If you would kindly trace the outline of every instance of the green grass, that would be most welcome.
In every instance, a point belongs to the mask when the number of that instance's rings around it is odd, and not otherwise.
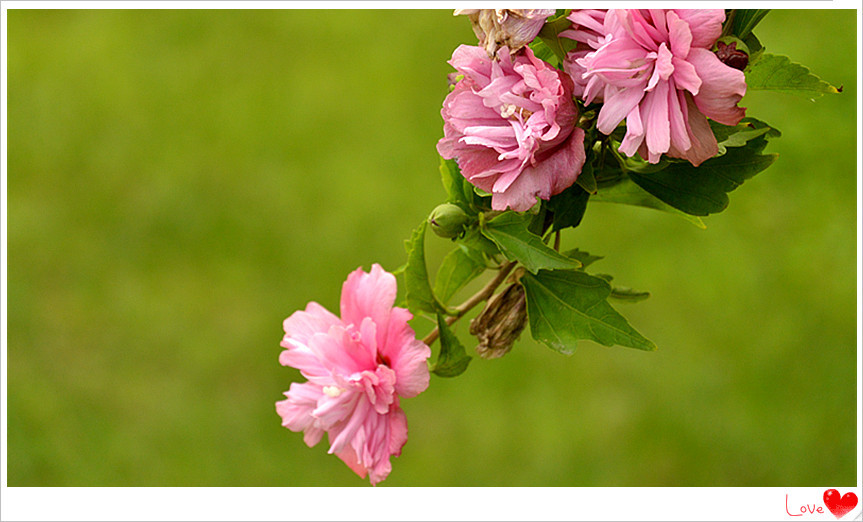
[[[321,445],[311,450],[281,425],[273,405],[300,373],[278,365],[281,320],[313,299],[336,311],[341,283],[351,270],[377,262],[392,271],[406,260],[402,241],[443,197],[434,145],[442,134],[439,112],[453,48],[476,40],[466,20],[445,11],[8,11],[8,484],[12,486],[359,486],[365,484]],[[772,11],[755,31],[771,53],[787,54],[845,92],[812,102],[787,95],[751,92],[740,105],[784,132],[767,150],[781,154],[776,164],[732,193],[729,209],[707,219],[704,231],[666,213],[591,203],[581,227],[564,236],[564,244],[607,257],[595,265],[625,285],[651,291],[650,300],[621,309],[635,327],[660,347],[655,353],[585,343],[572,357],[561,356],[524,336],[509,355],[495,362],[476,359],[459,379],[433,378],[428,392],[404,402],[411,437],[385,486],[809,486],[853,484],[856,479],[856,77],[855,11]],[[426,255],[438,261],[450,244],[430,235]],[[469,347],[465,324],[456,328]],[[421,336],[432,326],[416,321]]]

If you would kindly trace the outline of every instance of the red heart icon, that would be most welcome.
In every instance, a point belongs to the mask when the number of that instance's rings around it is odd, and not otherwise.
[[[838,490],[834,489],[829,489],[824,492],[823,499],[826,506],[834,516],[839,519],[858,505],[858,497],[853,492],[849,492],[841,496]]]

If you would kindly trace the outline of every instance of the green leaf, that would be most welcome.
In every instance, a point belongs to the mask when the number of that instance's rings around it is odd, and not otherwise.
[[[568,38],[559,38],[558,34],[571,26],[571,22],[566,17],[567,13],[550,19],[545,23],[538,34],[538,40],[534,40],[534,44],[539,41],[548,49],[552,52],[556,60],[546,60],[552,65],[556,67],[561,63],[568,52],[576,47],[577,42]],[[537,47],[542,48],[532,44],[530,49],[537,51]]]
[[[698,217],[687,214],[669,205],[643,189],[631,180],[628,176],[625,175],[614,183],[600,186],[596,195],[592,196],[593,201],[632,205],[664,211],[679,216],[702,229],[706,228],[702,220]]]
[[[583,166],[582,171],[578,176],[575,183],[590,194],[595,194],[597,190],[597,182],[594,173],[593,163],[587,160]]]
[[[462,245],[458,245],[455,249],[450,252],[443,260],[439,268],[435,281],[434,293],[442,302],[447,303],[452,296],[475,278],[483,273],[486,269],[486,263],[481,254]]]
[[[803,96],[811,99],[826,94],[839,93],[838,89],[811,73],[808,68],[800,64],[792,62],[787,56],[764,53],[745,69],[747,89],[752,90],[767,90],[784,92]]]
[[[746,38],[752,31],[757,24],[769,13],[770,9],[734,9],[728,17],[732,18],[731,33],[732,34],[742,39]]]
[[[525,273],[520,280],[526,292],[528,317],[532,336],[558,352],[569,354],[575,350],[577,341],[584,339],[593,341],[606,346],[618,345],[645,350],[655,350],[656,346],[633,328],[607,301],[612,289],[608,282],[580,271],[559,270],[551,271],[540,270],[536,275]]]
[[[547,204],[548,208],[553,214],[553,230],[557,231],[569,227],[577,227],[580,223],[584,215],[590,194],[577,184],[574,184],[559,194],[551,197]]]
[[[408,255],[408,261],[404,272],[405,276],[406,299],[409,310],[415,314],[421,311],[432,313],[445,313],[446,309],[437,299],[431,289],[424,254],[424,238],[428,222],[424,221],[417,229],[413,231],[411,239],[406,241],[405,245]]]
[[[580,250],[576,248],[565,252],[563,254],[571,258],[578,260],[582,264],[582,268],[585,268],[594,262],[600,260],[604,258],[603,256],[598,256],[592,255],[585,251]]]
[[[462,176],[455,160],[447,160],[440,158],[440,169],[443,185],[447,195],[447,202],[456,204],[468,210],[472,201],[466,198],[465,194],[464,185],[468,181]]]
[[[489,257],[493,257],[500,254],[500,250],[495,243],[480,233],[479,226],[473,226],[468,228],[462,237],[456,238],[456,242],[470,249],[478,252],[484,254]]]
[[[440,170],[444,187],[447,194],[447,202],[455,204],[461,207],[471,215],[475,215],[478,210],[490,209],[491,194],[480,194],[481,191],[472,185],[461,173],[456,160],[446,160],[441,158]]]
[[[766,127],[770,130],[765,134],[765,138],[770,138],[779,137],[783,134],[777,129],[765,122],[752,117],[746,117],[741,120],[740,124],[745,124],[750,125],[754,128],[758,129]]]
[[[528,231],[528,226],[533,216],[529,214],[520,214],[509,211],[495,217],[482,225],[480,229],[483,235],[493,241],[510,261],[518,261],[530,271],[534,273],[540,269],[569,268],[578,268],[582,265],[578,261],[566,257],[544,244],[540,237]]]
[[[551,37],[557,37],[559,33],[571,27],[572,23],[567,18],[571,10],[566,10],[561,13],[557,13],[548,19],[541,29],[539,33],[540,36]]]
[[[760,136],[773,137],[782,136],[778,130],[759,120],[752,118],[744,118],[737,126],[728,126],[720,124],[711,120],[709,123],[718,143],[718,155],[724,155],[728,147],[739,147],[744,146],[750,141]]]
[[[687,162],[673,163],[660,171],[650,174],[628,173],[632,180],[645,190],[671,206],[691,215],[702,216],[722,211],[728,206],[729,200],[727,194],[737,188],[746,180],[770,166],[778,158],[776,154],[760,154],[767,142],[764,136],[759,136],[742,147],[729,148],[724,155],[707,160],[697,168]]]
[[[529,44],[530,49],[531,49],[536,57],[548,63],[556,68],[560,66],[560,59],[545,41],[547,40],[540,38],[536,38],[533,42]]]
[[[467,355],[464,347],[449,327],[441,314],[437,314],[437,320],[440,337],[440,350],[437,361],[431,371],[435,374],[441,377],[454,377],[463,373],[471,361],[471,357]]]

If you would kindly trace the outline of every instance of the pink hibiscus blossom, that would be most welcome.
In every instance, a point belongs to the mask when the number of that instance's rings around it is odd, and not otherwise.
[[[512,54],[529,43],[538,35],[548,17],[556,13],[554,9],[456,9],[454,15],[467,15],[472,23],[472,27],[479,40],[479,44],[484,47],[491,58],[496,55],[498,48],[507,46]]]
[[[426,362],[431,353],[430,347],[417,339],[407,322],[413,316],[408,310],[393,306],[397,290],[395,277],[374,263],[369,274],[358,269],[349,275],[343,286],[340,305],[341,319],[313,301],[302,311],[297,311],[284,321],[285,335],[280,345],[285,348],[279,359],[281,364],[299,369],[308,382],[291,384],[286,399],[276,403],[276,411],[282,418],[282,425],[295,432],[303,431],[305,444],[315,446],[326,431],[330,444],[329,453],[335,454],[363,479],[368,475],[373,485],[385,479],[391,471],[390,456],[399,456],[407,438],[406,416],[399,405],[399,397],[414,397],[426,389],[429,383],[429,372]]]
[[[572,99],[573,84],[569,76],[535,57],[529,47],[513,57],[505,46],[498,51],[497,60],[490,59],[482,48],[462,45],[455,50],[449,63],[464,76],[443,103],[444,137],[437,143],[437,151],[446,159],[456,158],[462,173],[472,184],[492,194],[492,209],[503,210],[509,207],[517,211],[529,210],[536,202],[536,197],[547,199],[572,185],[581,171],[585,158],[583,129],[577,128],[578,110]]]
[[[726,65],[710,50],[721,33],[725,15],[723,10],[609,10],[604,17],[600,38],[594,39],[583,33],[582,40],[596,49],[573,60],[582,70],[582,80],[586,80],[583,97],[588,103],[601,97],[603,104],[598,117],[597,128],[608,135],[626,118],[626,133],[619,150],[630,157],[637,152],[651,163],[657,163],[662,154],[685,159],[697,166],[717,153],[717,143],[707,121],[707,117],[726,125],[735,125],[745,116],[745,109],[736,106],[747,90],[743,72]],[[594,33],[600,33],[600,28],[586,24]]]

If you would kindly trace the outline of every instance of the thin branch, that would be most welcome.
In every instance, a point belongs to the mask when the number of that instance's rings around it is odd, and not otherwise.
[[[479,291],[454,309],[457,314],[446,317],[446,322],[449,326],[452,324],[481,302],[485,301],[493,294],[496,289],[506,278],[515,266],[516,262],[509,262],[501,267],[497,275],[492,279]],[[428,345],[432,344],[439,336],[439,330],[436,326],[422,341]]]

